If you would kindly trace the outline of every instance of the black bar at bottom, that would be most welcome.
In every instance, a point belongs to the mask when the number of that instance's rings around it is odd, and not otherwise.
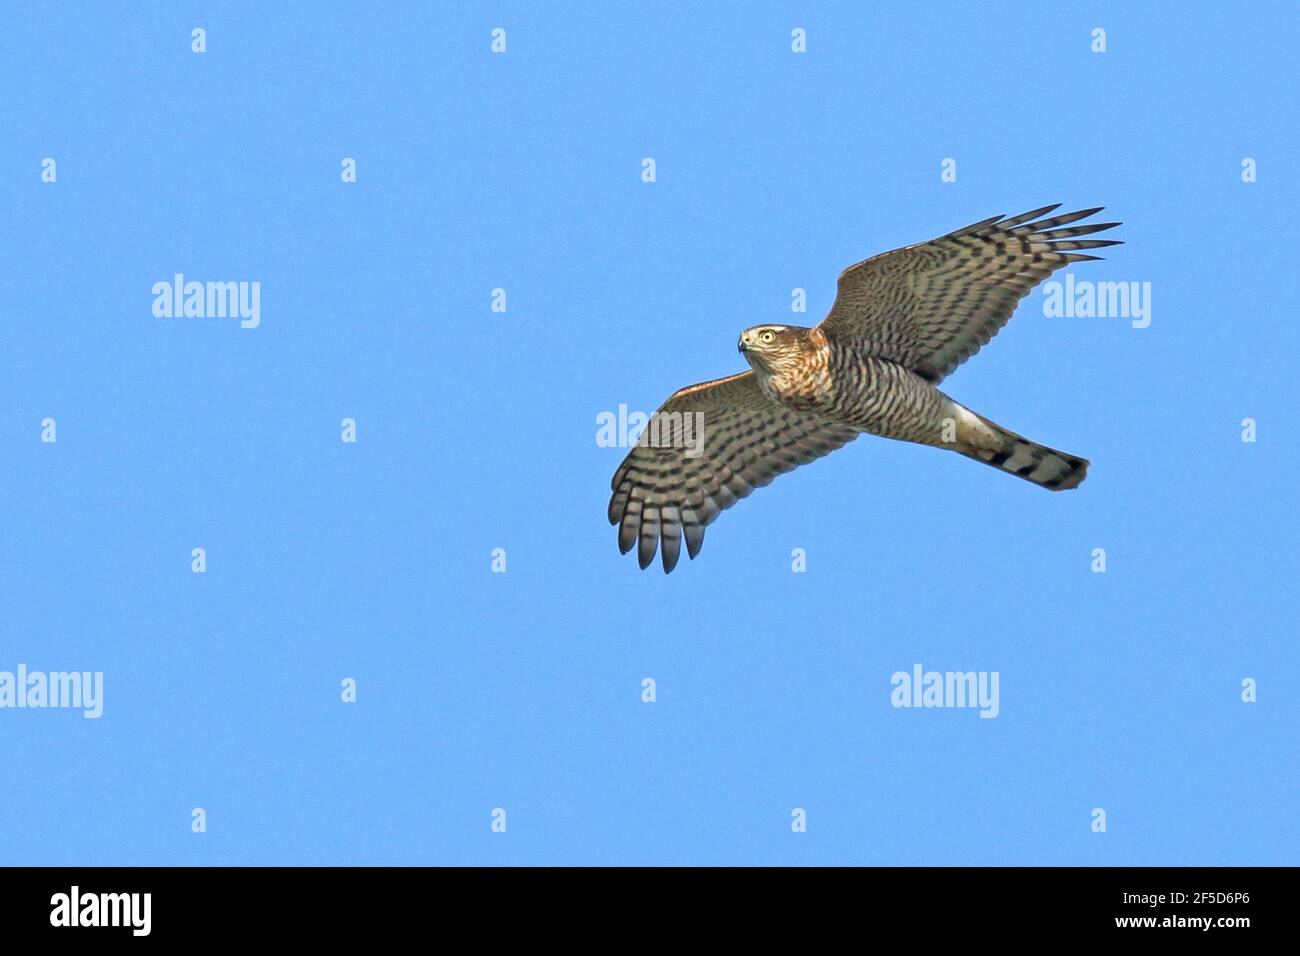
[[[981,940],[1094,937],[1183,940],[1195,935],[1227,944],[1286,931],[1291,915],[1284,912],[1296,874],[1294,868],[649,868],[0,868],[0,921],[7,944],[26,939],[87,943],[134,938],[180,943],[279,939],[382,942],[437,927],[439,936],[461,927],[496,936],[508,929],[584,934],[600,925],[610,945],[609,929],[625,928],[631,941],[644,932],[661,939],[676,926],[699,926],[740,937],[784,923],[791,931],[815,923],[818,933],[841,926],[865,935],[910,926],[926,939],[965,938]]]

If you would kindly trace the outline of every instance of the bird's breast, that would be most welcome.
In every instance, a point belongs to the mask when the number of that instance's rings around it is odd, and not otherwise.
[[[832,401],[834,392],[834,379],[827,368],[804,368],[795,370],[783,371],[766,377],[759,385],[768,397],[781,404],[799,411],[809,412],[824,408]]]

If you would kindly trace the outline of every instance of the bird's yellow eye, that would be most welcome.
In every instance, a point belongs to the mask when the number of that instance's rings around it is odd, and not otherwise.
[[[769,344],[775,340],[775,333],[771,330],[765,330],[759,334],[759,339],[761,343]]]

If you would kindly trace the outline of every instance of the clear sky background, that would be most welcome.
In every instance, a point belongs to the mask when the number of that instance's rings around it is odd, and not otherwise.
[[[103,671],[105,713],[0,709],[0,864],[1295,864],[1300,840],[1296,548],[1296,179],[1299,18],[1295,5],[994,4],[577,5],[159,4],[7,7],[0,22],[0,206],[5,210],[0,337],[0,669]],[[1151,326],[1119,318],[1047,318],[1035,291],[1002,335],[944,384],[954,397],[1018,432],[1094,461],[1081,490],[1055,495],[952,454],[868,437],[759,491],[713,524],[700,557],[667,577],[619,554],[604,512],[622,449],[596,445],[596,416],[621,404],[649,412],[677,387],[742,370],[737,331],[760,322],[816,323],[831,305],[839,270],[869,255],[1050,202],[1106,208],[1127,244],[1073,270],[1077,279],[1151,282]],[[1000,715],[890,707],[891,674],[914,666],[1000,673]],[[153,317],[153,283],[187,279],[261,282],[261,323]],[[807,289],[808,314],[790,314],[794,287]],[[207,29],[207,53],[191,53],[192,28]],[[492,28],[506,29],[507,53],[490,52]],[[343,158],[357,160],[357,183],[340,182]],[[356,418],[357,443],[339,440],[344,417]],[[191,573],[194,547],[207,549],[207,573]],[[44,418],[57,419],[57,443],[40,442]],[[790,51],[792,29],[807,30],[807,53]],[[506,289],[507,313],[490,311],[492,289]],[[656,159],[657,182],[641,182],[642,158]]]

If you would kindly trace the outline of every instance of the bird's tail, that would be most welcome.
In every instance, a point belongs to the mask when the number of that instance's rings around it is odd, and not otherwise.
[[[963,415],[958,424],[956,450],[968,457],[991,465],[1053,491],[1070,489],[1079,485],[1086,477],[1089,461],[1029,440],[965,409],[961,409]]]

